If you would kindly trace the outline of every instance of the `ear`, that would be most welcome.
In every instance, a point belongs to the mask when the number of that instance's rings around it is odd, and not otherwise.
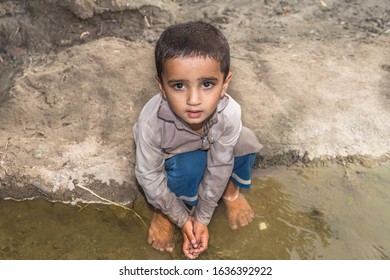
[[[164,88],[163,83],[157,75],[155,76],[155,80],[158,85],[160,91],[164,98],[166,98],[166,94]]]
[[[229,72],[223,84],[222,93],[221,92],[221,97],[226,93],[230,82],[232,78],[232,72]]]

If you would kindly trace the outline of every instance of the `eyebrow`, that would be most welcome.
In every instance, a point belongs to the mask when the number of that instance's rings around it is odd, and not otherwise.
[[[212,77],[202,77],[198,80],[205,80],[218,81],[218,78],[214,77],[210,76]]]
[[[197,80],[205,80],[214,81],[218,81],[218,78],[214,77],[210,76],[212,77],[201,77]],[[181,83],[188,82],[188,80],[180,79],[176,80],[170,80],[166,82],[168,83]]]
[[[183,83],[188,81],[186,80],[182,80],[178,79],[180,80],[170,80],[166,82],[168,83]]]

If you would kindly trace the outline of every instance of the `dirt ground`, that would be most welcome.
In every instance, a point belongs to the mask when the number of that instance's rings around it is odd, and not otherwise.
[[[134,147],[132,137],[132,127],[143,104],[158,91],[154,81],[153,46],[161,31],[171,24],[192,20],[200,20],[211,23],[220,28],[231,43],[233,81],[229,91],[242,105],[244,124],[253,130],[265,147],[259,154],[257,166],[263,168],[276,164],[309,163],[338,159],[358,162],[368,166],[390,157],[390,8],[389,0],[296,0],[230,1],[189,0],[185,1],[117,0],[52,0],[10,1],[0,0],[0,198],[26,199],[41,197],[56,201],[83,202],[102,201],[96,195],[122,203],[132,202],[139,193],[133,173],[134,161]]]

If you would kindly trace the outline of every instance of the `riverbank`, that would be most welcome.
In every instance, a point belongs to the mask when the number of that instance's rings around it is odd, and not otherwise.
[[[79,187],[86,187],[103,197],[121,203],[130,203],[140,194],[134,176],[134,148],[132,140],[132,125],[144,103],[158,91],[154,81],[153,46],[161,31],[172,23],[199,19],[215,24],[225,33],[231,44],[233,80],[229,92],[242,106],[244,124],[252,129],[265,147],[258,155],[257,167],[264,168],[276,165],[289,165],[294,163],[315,164],[332,161],[347,162],[353,160],[362,164],[374,166],[377,162],[388,160],[390,155],[390,19],[387,1],[375,1],[375,5],[364,1],[317,1],[257,1],[246,3],[238,1],[132,1],[131,5],[124,1],[74,1],[6,1],[0,4],[0,132],[0,198],[28,199],[42,197],[51,200],[73,202],[98,202],[102,200]]]

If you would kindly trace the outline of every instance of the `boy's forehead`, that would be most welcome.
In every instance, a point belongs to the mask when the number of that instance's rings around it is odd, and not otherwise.
[[[167,59],[163,65],[165,73],[169,72],[173,72],[182,71],[188,69],[188,70],[211,71],[217,71],[221,73],[221,67],[220,62],[211,57],[197,56],[190,56],[188,57],[180,57]]]

